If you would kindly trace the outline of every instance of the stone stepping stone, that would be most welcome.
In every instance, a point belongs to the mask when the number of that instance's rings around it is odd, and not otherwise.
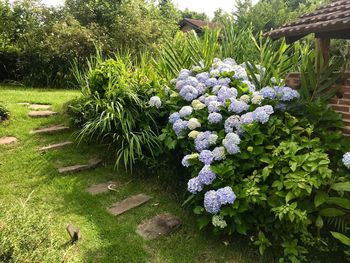
[[[57,114],[58,113],[53,111],[47,110],[43,110],[45,111],[30,111],[28,114],[29,117],[35,118],[39,118],[52,116]]]
[[[109,181],[105,183],[101,183],[99,184],[93,185],[86,189],[87,192],[93,195],[95,195],[108,192],[111,191],[116,191],[116,187],[120,186],[119,185],[119,183],[114,181]]]
[[[27,102],[21,102],[16,104],[18,104],[19,105],[24,106],[28,106],[31,104]]]
[[[43,147],[42,147],[38,150],[44,152],[52,149],[54,149],[61,148],[66,146],[69,145],[73,144],[73,142],[71,141],[67,141],[65,142],[54,144],[53,144]]]
[[[54,126],[53,126],[45,128],[38,129],[33,131],[33,133],[44,134],[51,134],[66,130],[70,129],[69,128],[68,126],[60,125],[56,125]]]
[[[136,232],[144,238],[148,240],[154,239],[160,236],[167,235],[173,232],[178,228],[179,228],[181,224],[181,220],[177,217],[169,213],[164,213],[147,220],[142,221],[140,225],[138,225]]]
[[[81,164],[70,166],[59,168],[58,171],[61,174],[73,173],[82,171],[96,168],[96,167],[103,161],[99,159],[95,159],[90,161],[86,164]]]
[[[50,110],[52,109],[51,105],[41,104],[31,104],[29,107],[29,109],[34,110]]]
[[[151,197],[144,194],[138,194],[125,199],[112,205],[113,206],[107,209],[109,213],[115,216],[117,216],[133,208],[140,206],[145,203],[148,202],[151,198]]]
[[[13,137],[1,137],[0,140],[0,145],[6,145],[10,144],[15,143],[17,142],[17,138]]]

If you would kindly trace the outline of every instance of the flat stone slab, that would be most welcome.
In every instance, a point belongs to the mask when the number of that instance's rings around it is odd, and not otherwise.
[[[17,138],[13,137],[1,137],[0,140],[0,145],[5,145],[15,143],[17,142]]]
[[[68,126],[60,125],[57,125],[53,126],[45,128],[38,129],[33,131],[33,133],[42,133],[49,134],[56,133],[61,131],[68,130],[69,128]]]
[[[149,201],[151,198],[151,197],[144,194],[138,194],[125,199],[121,201],[114,204],[113,205],[113,206],[107,209],[109,213],[115,216],[117,216],[133,208],[140,206],[145,203]]]
[[[95,195],[108,192],[111,191],[116,191],[116,189],[119,185],[119,183],[114,181],[109,181],[105,183],[101,183],[99,184],[93,185],[86,189],[86,191],[93,195]]]
[[[36,118],[47,117],[52,116],[57,114],[57,112],[52,111],[48,110],[44,110],[42,111],[30,111],[28,114],[29,117]]]
[[[173,232],[178,228],[179,228],[181,224],[181,220],[177,217],[169,213],[164,213],[150,219],[142,221],[140,225],[137,228],[136,232],[144,238],[149,240],[154,239],[160,236],[167,235]]]
[[[43,147],[42,147],[38,150],[44,152],[52,149],[54,149],[61,148],[66,146],[69,145],[73,144],[73,142],[71,141],[67,141],[65,142],[54,144],[53,144]]]
[[[30,106],[29,104],[29,109],[34,110],[50,110],[52,109],[51,105],[41,104],[31,104]]]
[[[103,161],[99,159],[95,159],[90,161],[86,164],[81,164],[70,166],[59,168],[58,171],[61,174],[73,173],[82,171],[96,168],[96,167]]]

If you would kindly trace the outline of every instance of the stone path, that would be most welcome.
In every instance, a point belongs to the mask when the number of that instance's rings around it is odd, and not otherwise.
[[[86,191],[93,195],[95,195],[108,192],[111,191],[116,191],[117,189],[120,185],[118,182],[113,181],[109,181],[105,183],[101,183],[99,184],[93,185],[86,189]]]
[[[58,171],[60,174],[64,174],[78,172],[95,168],[103,161],[99,159],[94,159],[90,161],[86,164],[78,164],[76,165],[63,167],[58,169]]]
[[[29,109],[34,110],[51,110],[52,108],[52,106],[51,105],[43,104],[30,104],[29,107]]]
[[[169,213],[164,213],[150,219],[142,221],[140,225],[137,228],[136,232],[140,235],[146,239],[151,240],[163,235],[167,235],[173,232],[180,227],[181,223],[181,220],[175,216]]]
[[[57,114],[57,112],[52,111],[48,110],[44,110],[42,111],[30,111],[28,114],[29,117],[36,118],[47,117],[52,116]]]
[[[181,224],[181,220],[172,214],[164,213],[143,221],[138,226],[136,232],[146,239],[151,240],[163,235],[167,235],[175,231]],[[140,206],[148,202],[152,197],[142,193],[140,194],[134,195],[113,204],[107,210],[111,215],[118,216],[130,210]],[[57,112],[51,111],[51,105],[50,105],[24,103],[17,103],[20,105],[29,106],[30,111],[27,116],[34,117],[47,117],[58,114]],[[110,181],[89,186],[86,190],[87,192],[94,196],[100,194],[115,191],[120,187],[120,183],[115,181]],[[59,168],[58,173],[63,174],[74,173],[95,168],[103,161],[99,159],[93,159],[85,164],[80,164]],[[70,128],[64,125],[54,125],[54,126],[37,129],[31,132],[35,134],[52,134],[67,130]],[[58,149],[73,144],[72,140],[49,145],[39,148],[39,151],[45,152],[54,149]],[[78,241],[80,234],[79,230],[74,231],[73,227],[68,226],[67,230],[73,239]],[[0,140],[0,145],[14,143],[18,140],[14,137],[2,137]]]
[[[140,206],[145,203],[149,201],[151,198],[150,196],[143,194],[138,194],[125,199],[112,205],[112,207],[108,208],[108,212],[115,216],[119,215],[133,208]]]
[[[54,144],[43,147],[42,147],[38,150],[44,152],[46,151],[59,148],[65,147],[65,146],[73,144],[73,142],[71,141],[65,141],[65,142]]]
[[[42,128],[32,131],[32,133],[40,133],[51,134],[66,130],[70,129],[69,128],[68,126],[60,125],[56,125],[54,126],[43,128]]]
[[[4,145],[16,143],[17,142],[17,138],[13,137],[1,137],[0,140],[0,145]]]

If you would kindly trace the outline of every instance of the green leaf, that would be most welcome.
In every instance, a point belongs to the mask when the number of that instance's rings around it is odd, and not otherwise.
[[[315,223],[317,224],[315,225],[319,228],[322,228],[324,224],[323,221],[322,217],[319,215],[318,216]]]
[[[329,197],[326,202],[328,204],[333,204],[341,207],[346,209],[350,209],[350,200],[346,198],[338,197]]]
[[[295,197],[294,193],[290,191],[289,193],[288,191],[288,193],[285,198],[285,199],[287,203],[291,200],[295,198]]]
[[[200,230],[207,226],[209,224],[210,220],[208,217],[204,216],[197,219],[197,224]]]
[[[314,202],[316,207],[320,206],[322,204],[327,201],[328,196],[327,193],[326,193],[322,191],[318,191],[316,194],[315,199],[314,197]]]
[[[342,243],[346,245],[346,246],[350,246],[350,238],[342,234],[337,232],[333,232],[331,231],[332,236],[337,239]]]
[[[194,214],[199,215],[203,213],[204,212],[204,208],[200,206],[196,206],[193,210]]]
[[[331,190],[332,189],[336,191],[350,191],[350,182],[344,182],[340,183],[336,183],[331,186]]]
[[[325,208],[320,211],[320,214],[321,216],[332,217],[342,216],[345,215],[345,211],[344,213],[343,211],[336,208]]]

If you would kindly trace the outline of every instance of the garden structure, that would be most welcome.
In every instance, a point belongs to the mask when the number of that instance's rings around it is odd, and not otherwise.
[[[181,20],[179,24],[181,31],[186,32],[188,32],[194,30],[197,34],[202,35],[204,32],[204,28],[207,27],[211,29],[216,29],[220,27],[220,25],[219,24],[201,20],[195,19],[186,18],[182,20]]]
[[[320,67],[328,64],[330,57],[330,39],[350,39],[350,2],[347,0],[333,0],[331,3],[320,7],[313,12],[304,15],[294,22],[288,23],[278,28],[264,34],[273,39],[277,39],[285,37],[287,43],[292,43],[312,33],[315,34],[316,40],[316,47],[318,51],[318,67]],[[350,73],[346,71],[337,83],[337,85],[340,89],[336,96],[331,101],[331,105],[333,109],[341,113],[346,126],[344,133],[348,135],[350,134]],[[286,82],[290,87],[297,88],[300,84],[300,73],[290,73]]]

